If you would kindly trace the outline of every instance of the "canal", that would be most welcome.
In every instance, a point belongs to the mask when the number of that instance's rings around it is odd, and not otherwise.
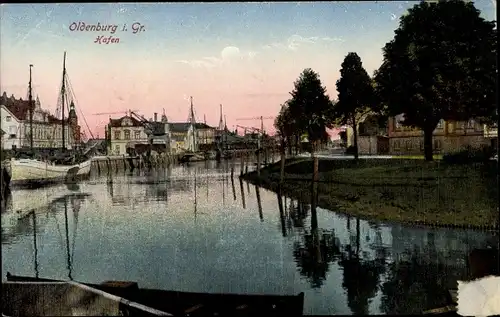
[[[200,162],[187,167],[179,166],[152,172],[114,172],[108,175],[92,175],[90,180],[71,186],[61,185],[42,189],[13,191],[2,215],[2,280],[6,273],[98,283],[108,280],[138,281],[140,287],[199,292],[290,294],[305,292],[304,314],[390,314],[421,313],[423,309],[441,306],[448,288],[466,273],[465,257],[471,248],[484,247],[496,241],[492,233],[475,231],[408,227],[370,222],[318,208],[316,212],[318,221],[317,230],[311,230],[311,211],[309,206],[230,177],[230,163]],[[19,220],[16,211],[31,211],[27,214]],[[234,171],[240,171],[236,161]]]

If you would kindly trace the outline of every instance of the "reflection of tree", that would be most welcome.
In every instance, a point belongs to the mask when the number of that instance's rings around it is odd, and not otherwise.
[[[425,310],[447,305],[447,296],[448,289],[452,287],[461,276],[463,269],[440,263],[432,263],[423,259],[423,255],[415,249],[407,255],[409,259],[405,260],[397,259],[388,266],[389,272],[387,280],[382,286],[383,298],[382,296],[381,310],[388,314],[420,314]]]
[[[291,230],[294,228],[303,228],[304,226],[304,222],[307,217],[309,210],[309,205],[307,205],[301,202],[298,201],[297,200],[295,204],[293,200],[290,200],[290,203],[287,222],[288,229]]]
[[[306,277],[310,282],[312,288],[319,288],[322,286],[329,268],[329,264],[333,262],[335,258],[340,252],[339,248],[335,243],[336,241],[333,232],[328,232],[324,231],[321,235],[318,223],[316,205],[316,201],[312,198],[310,208],[311,208],[310,217],[311,230],[309,232],[306,230],[301,234],[302,242],[295,242],[293,254],[297,265],[300,270],[300,274]],[[294,227],[304,227],[303,222],[307,215],[307,210],[303,204],[299,203],[297,209],[294,209],[293,203],[288,210]],[[311,197],[315,197],[316,189],[313,184],[311,191]]]
[[[346,289],[348,304],[353,314],[368,314],[369,299],[373,298],[376,294],[378,285],[380,280],[380,276],[384,271],[385,258],[381,258],[374,260],[364,260],[359,256],[360,252],[360,221],[356,218],[356,233],[354,245],[347,245],[344,251],[341,255],[341,259],[339,263],[343,268],[343,281],[342,286]]]
[[[301,242],[295,242],[293,254],[301,275],[309,279],[312,288],[319,288],[322,286],[329,268],[329,266],[340,252],[339,248],[336,244],[333,232],[324,233],[321,235],[317,234],[315,238],[314,232],[304,232]],[[319,240],[319,249],[314,241]]]

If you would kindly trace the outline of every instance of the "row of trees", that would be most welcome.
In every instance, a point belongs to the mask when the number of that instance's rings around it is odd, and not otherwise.
[[[487,21],[480,16],[480,11],[470,2],[453,0],[434,3],[422,2],[409,9],[408,13],[400,18],[400,23],[394,37],[383,49],[383,63],[371,78],[366,71],[359,56],[355,53],[348,53],[341,66],[340,77],[336,84],[338,95],[337,100],[330,99],[316,72],[309,68],[304,70],[296,81],[290,99],[283,104],[274,124],[282,139],[283,145],[290,148],[300,142],[301,135],[307,134],[314,151],[320,141],[327,137],[326,129],[338,125],[351,125],[354,133],[355,159],[358,159],[357,142],[358,119],[370,112],[388,117],[404,113],[404,125],[421,129],[424,134],[424,154],[426,160],[432,160],[432,134],[440,120],[468,120],[473,118],[489,124],[497,120],[497,68],[496,57],[497,51],[496,22]]]

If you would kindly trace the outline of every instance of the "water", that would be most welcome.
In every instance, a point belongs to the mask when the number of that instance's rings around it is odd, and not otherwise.
[[[283,208],[281,214],[277,194],[239,181],[236,177],[232,183],[228,166],[202,162],[188,167],[175,167],[150,173],[119,174],[92,176],[91,180],[72,187],[60,186],[33,191],[14,191],[6,212],[2,213],[2,263],[3,281],[7,270],[13,274],[98,283],[108,280],[122,280],[137,281],[141,287],[184,291],[283,294],[305,293],[304,314],[349,314],[353,313],[382,314],[420,313],[425,309],[441,305],[447,290],[466,272],[465,257],[472,248],[486,246],[496,240],[493,234],[478,231],[413,228],[373,223],[317,208],[318,230],[311,230],[310,207],[288,198],[282,198]],[[18,220],[13,210],[34,208],[36,212]],[[240,170],[235,162],[235,172]]]

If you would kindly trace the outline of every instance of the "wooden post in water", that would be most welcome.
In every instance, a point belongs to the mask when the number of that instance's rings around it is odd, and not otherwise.
[[[244,171],[244,155],[242,151],[240,154],[240,176],[243,175]]]
[[[286,231],[286,227],[284,213],[283,203],[282,198],[281,186],[280,184],[279,189],[277,194],[278,200],[278,205],[279,209],[280,219],[281,224],[282,232],[283,237],[286,237],[287,233]]]
[[[260,159],[261,155],[260,155],[262,148],[258,148],[256,153],[257,167],[257,176],[260,177],[260,167],[261,163]]]

